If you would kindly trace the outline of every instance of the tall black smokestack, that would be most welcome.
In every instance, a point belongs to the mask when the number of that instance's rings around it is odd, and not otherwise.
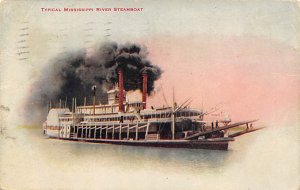
[[[123,93],[124,89],[123,85],[124,87],[123,73],[122,69],[120,69],[118,70],[119,78],[119,112],[123,112],[124,111],[124,107],[123,103],[124,101],[123,99],[124,95]]]
[[[142,102],[144,103],[143,105],[143,109],[146,109],[147,101],[147,87],[148,79],[148,75],[146,71],[144,71],[143,74],[143,82],[142,97]]]

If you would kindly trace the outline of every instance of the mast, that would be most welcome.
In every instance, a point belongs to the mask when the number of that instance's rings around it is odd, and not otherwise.
[[[65,108],[67,108],[67,97],[66,95],[65,104]]]
[[[173,100],[172,105],[172,110],[171,121],[172,127],[171,125],[172,135],[172,140],[176,139],[175,138],[175,99],[174,101],[175,97],[174,92],[174,86],[173,88],[173,97],[172,102]]]
[[[96,85],[94,85],[93,87],[92,85],[93,97],[93,114],[95,117],[95,110],[96,96]]]
[[[86,97],[84,97],[84,108],[86,105]],[[84,113],[84,118],[85,116],[86,111],[83,112]],[[82,113],[82,112],[81,112],[81,113]]]
[[[77,106],[76,97],[75,97],[74,110],[74,112],[76,112]]]
[[[72,99],[72,114],[74,111],[74,96]]]

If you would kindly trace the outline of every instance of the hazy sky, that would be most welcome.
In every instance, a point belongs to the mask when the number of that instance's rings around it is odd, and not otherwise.
[[[179,102],[192,95],[194,100],[193,104],[199,108],[203,103],[208,108],[220,102],[225,102],[227,111],[239,114],[237,119],[249,116],[258,117],[270,111],[265,107],[270,107],[274,101],[285,108],[276,110],[297,110],[299,91],[299,54],[299,10],[297,2],[275,1],[187,1],[136,1],[125,2],[120,1],[11,1],[1,1],[1,58],[1,101],[5,104],[13,107],[24,102],[24,96],[15,96],[15,94],[28,94],[31,84],[39,77],[41,69],[56,55],[64,51],[70,51],[80,48],[90,48],[106,40],[121,42],[136,42],[146,46],[149,51],[149,58],[163,69],[164,73],[157,85],[158,96],[151,97],[149,102],[155,105],[161,102],[162,95],[159,85],[163,85],[167,95],[171,94],[172,86],[176,83],[176,94]],[[40,8],[73,8],[107,8],[132,7],[143,8],[142,12],[42,12]],[[246,108],[245,112],[253,114],[240,114],[240,108]],[[259,111],[258,106],[263,107],[264,112]]]
[[[277,1],[187,1],[183,4],[182,1],[132,1],[128,2],[118,1],[90,1],[89,3],[84,1],[24,1],[2,1],[1,9],[4,31],[2,38],[6,38],[7,32],[11,33],[14,32],[19,33],[17,27],[23,22],[29,22],[31,30],[39,30],[43,31],[41,35],[60,35],[66,32],[70,41],[77,41],[79,42],[85,39],[75,38],[87,29],[92,28],[93,39],[103,39],[105,33],[105,29],[110,28],[111,40],[135,40],[139,38],[150,38],[157,35],[166,35],[177,36],[195,34],[199,35],[203,34],[226,35],[242,36],[246,35],[259,36],[268,39],[282,42],[296,48],[299,46],[299,9],[296,2]],[[138,7],[143,8],[143,12],[87,12],[83,13],[65,12],[41,12],[41,8],[69,8],[67,7],[90,8]],[[54,41],[54,39],[46,39],[46,41]],[[62,43],[59,39],[56,43]],[[107,22],[113,22],[108,25]]]

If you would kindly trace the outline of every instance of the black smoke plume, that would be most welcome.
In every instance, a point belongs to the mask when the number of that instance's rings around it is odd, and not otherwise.
[[[38,109],[39,114],[42,107],[47,111],[47,106],[51,100],[52,107],[59,107],[59,99],[61,99],[61,105],[64,106],[66,104],[69,108],[72,103],[72,98],[76,97],[77,103],[82,105],[86,96],[87,104],[91,104],[92,98],[92,86],[95,85],[97,86],[96,94],[97,98],[97,102],[106,103],[107,99],[106,91],[112,88],[118,81],[118,69],[122,69],[124,74],[124,87],[126,91],[142,89],[142,72],[148,72],[148,94],[150,95],[154,89],[154,83],[161,75],[161,69],[158,67],[153,65],[147,58],[148,53],[146,48],[140,46],[140,45],[128,43],[124,44],[119,44],[111,42],[102,44],[92,52],[84,50],[79,50],[75,52],[62,53],[52,60],[49,65],[41,74],[41,76],[33,86],[27,106],[27,111],[31,109],[30,114]]]

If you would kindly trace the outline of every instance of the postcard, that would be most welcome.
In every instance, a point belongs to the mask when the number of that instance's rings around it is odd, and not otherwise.
[[[300,188],[299,141],[300,78],[300,21],[299,1],[201,1],[193,0],[185,1],[175,0],[153,1],[148,0],[112,1],[101,0],[83,1],[79,0],[41,1],[0,0],[0,185],[0,190],[101,189],[107,190],[130,189],[146,189],[153,190],[169,189],[250,190],[279,189],[295,190]]]

